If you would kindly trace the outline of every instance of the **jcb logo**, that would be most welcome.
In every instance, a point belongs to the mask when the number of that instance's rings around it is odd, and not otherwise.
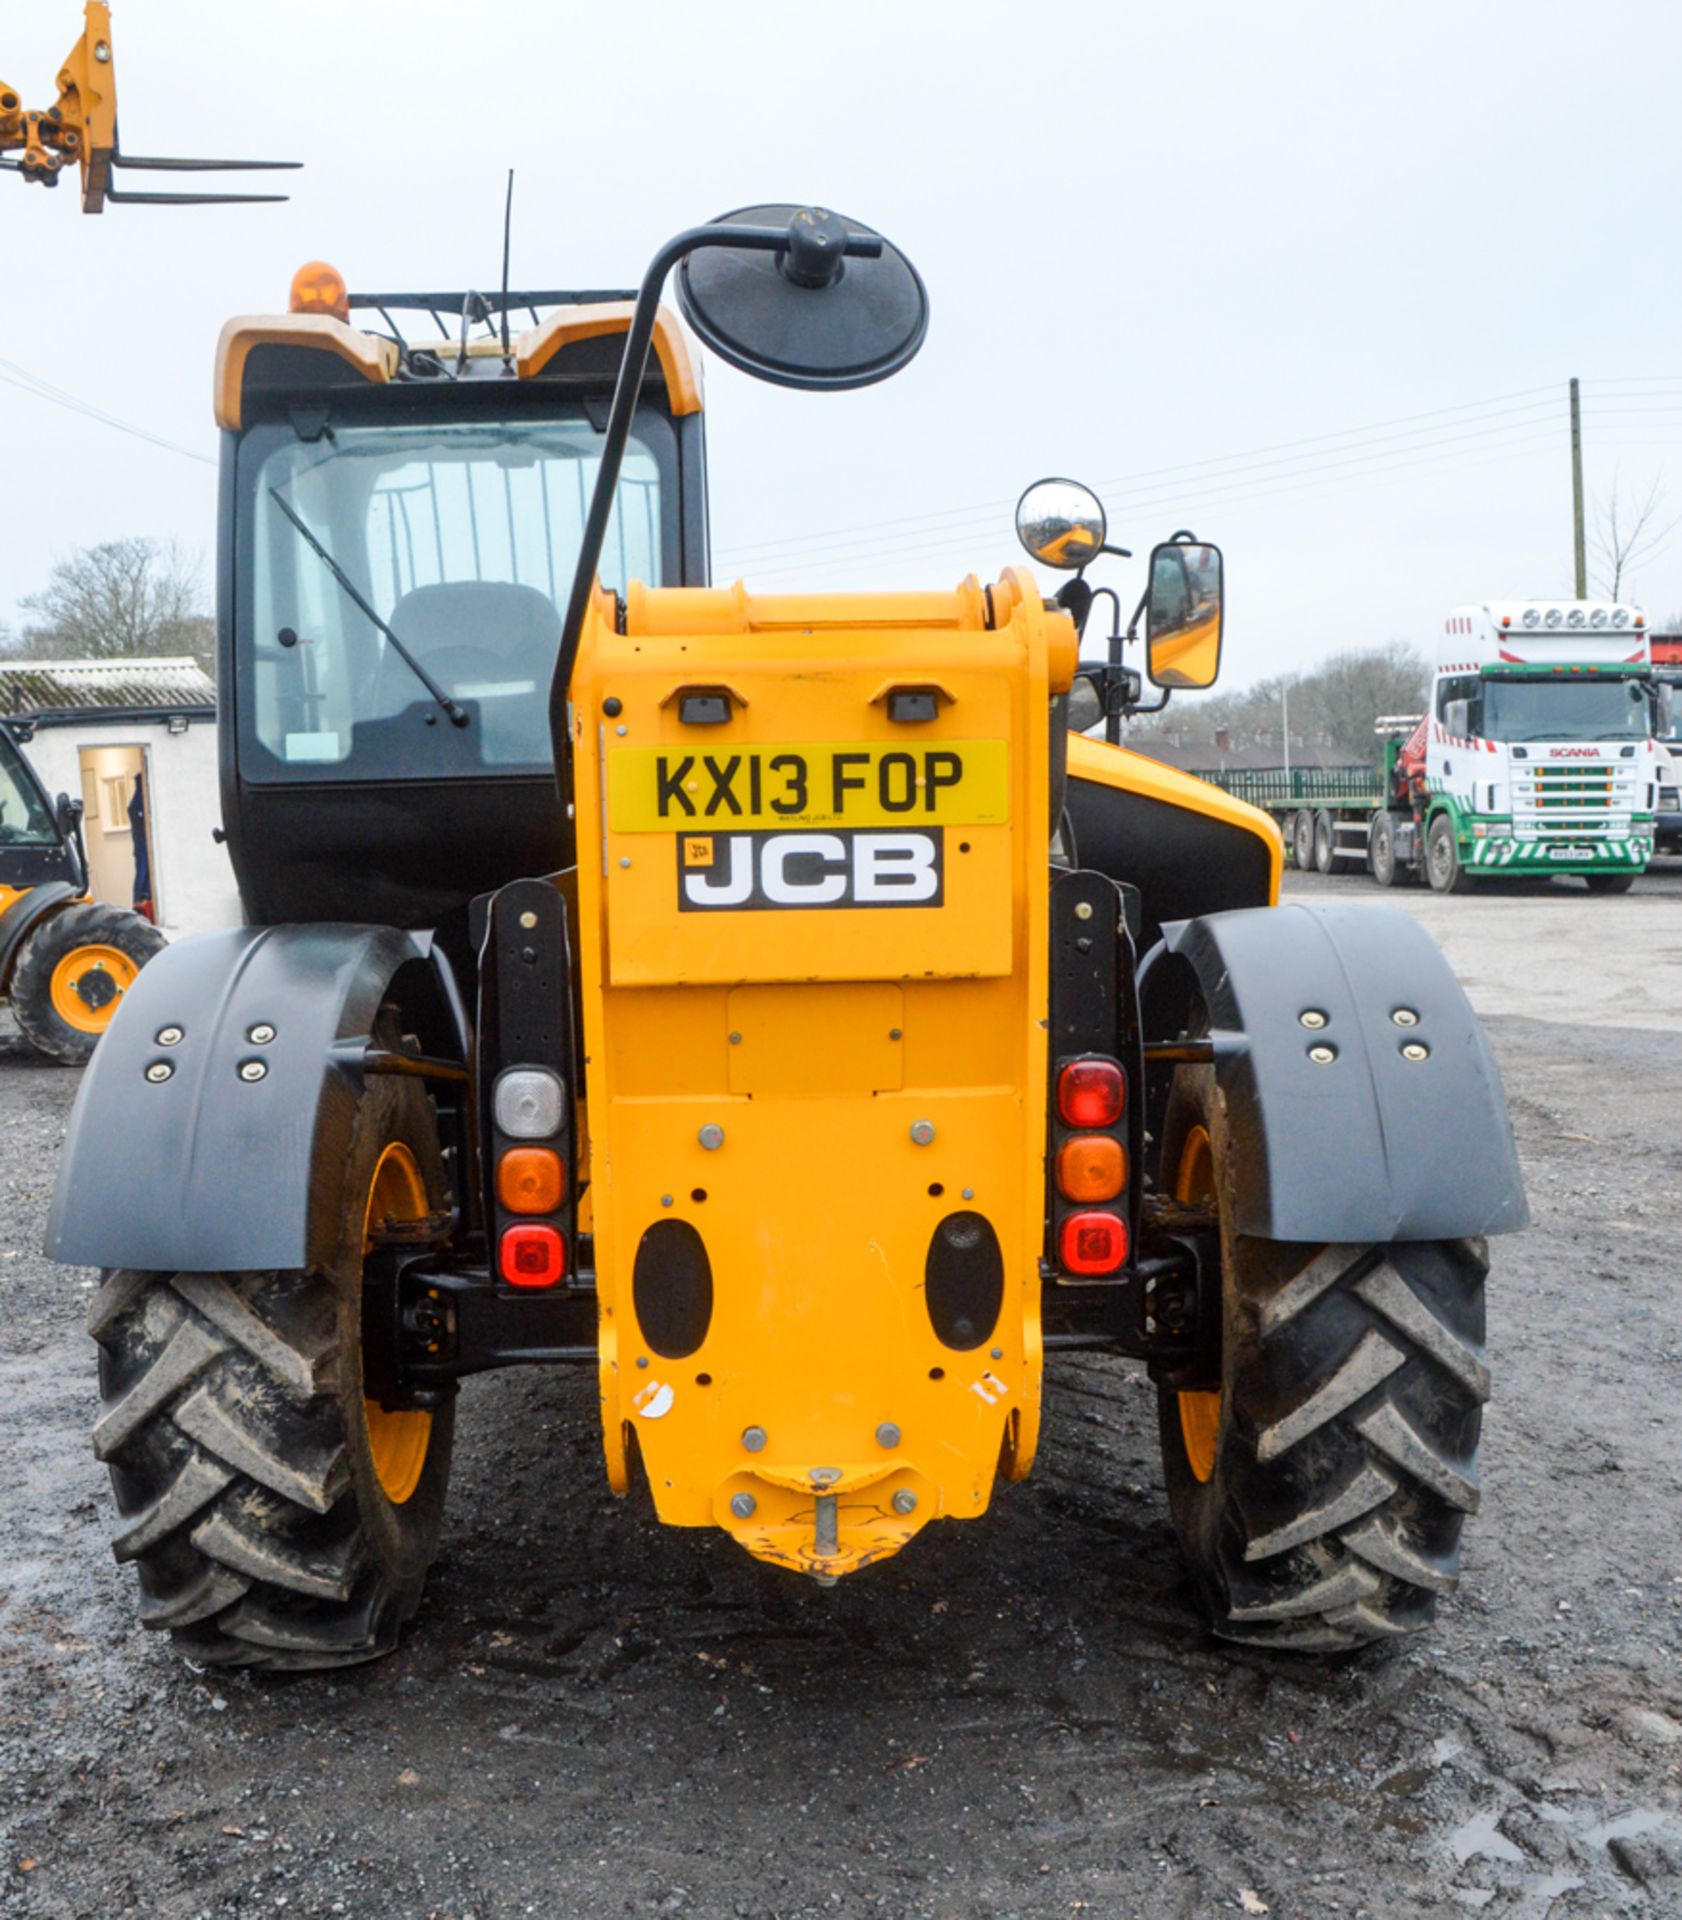
[[[910,831],[748,832],[681,836],[678,841],[679,905],[681,911],[899,907],[943,905],[943,834],[937,828]]]

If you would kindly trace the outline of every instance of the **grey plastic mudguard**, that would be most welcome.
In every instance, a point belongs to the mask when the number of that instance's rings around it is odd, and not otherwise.
[[[335,1259],[351,1125],[362,1085],[361,1058],[382,1000],[400,967],[429,958],[428,937],[384,928],[323,924],[211,931],[174,942],[143,969],[94,1053],[73,1107],[48,1223],[45,1252],[68,1265],[174,1271],[297,1269]],[[257,1060],[266,1069],[260,1078],[244,1079],[240,1069]],[[180,1041],[163,1046],[157,1035],[179,1027]],[[250,1038],[265,1026],[275,1029],[270,1042]],[[147,1078],[164,1065],[168,1078]]]
[[[1228,1119],[1230,1188],[1237,1232],[1283,1241],[1361,1242],[1458,1238],[1517,1230],[1529,1217],[1508,1109],[1493,1054],[1455,973],[1419,922],[1400,910],[1370,906],[1293,906],[1229,912],[1170,924],[1147,965],[1159,964],[1164,950],[1190,963],[1208,1010]],[[1337,1050],[1329,1065],[1309,1057],[1317,1045]],[[1324,1026],[1304,1027],[1303,1013],[1326,1015]],[[1403,1055],[1409,1044],[1428,1049],[1424,1060]],[[1397,1010],[1418,1016],[1413,1024],[1397,1025]]]

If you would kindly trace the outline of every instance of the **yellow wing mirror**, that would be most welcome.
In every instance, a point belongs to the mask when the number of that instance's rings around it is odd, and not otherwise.
[[[1178,538],[1156,547],[1151,554],[1146,604],[1146,671],[1153,684],[1164,689],[1202,689],[1211,686],[1218,676],[1223,622],[1223,576],[1221,551],[1213,545]]]
[[[1102,504],[1091,490],[1076,482],[1060,478],[1046,478],[1032,484],[1020,498],[1016,512],[1016,532],[1026,551],[1041,563],[1060,570],[1075,571],[1093,562],[1104,548],[1107,535],[1107,520]]]

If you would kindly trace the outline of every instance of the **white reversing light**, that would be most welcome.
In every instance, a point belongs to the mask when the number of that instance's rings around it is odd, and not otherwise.
[[[1557,629],[1562,623],[1562,614],[1560,608],[1552,607],[1547,610],[1545,617],[1545,625],[1551,629]]]
[[[1534,607],[1528,607],[1523,613],[1522,622],[1525,627],[1533,629],[1539,625],[1541,617],[1539,611]]]
[[[504,1136],[519,1139],[545,1139],[560,1132],[564,1118],[566,1091],[562,1077],[545,1067],[509,1069],[498,1078],[493,1095],[493,1113],[496,1126]]]

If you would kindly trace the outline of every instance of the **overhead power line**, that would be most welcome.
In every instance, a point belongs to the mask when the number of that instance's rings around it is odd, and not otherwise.
[[[210,456],[139,427],[59,387],[11,361],[0,357],[0,382],[146,443],[200,463],[215,466],[215,460]]]

